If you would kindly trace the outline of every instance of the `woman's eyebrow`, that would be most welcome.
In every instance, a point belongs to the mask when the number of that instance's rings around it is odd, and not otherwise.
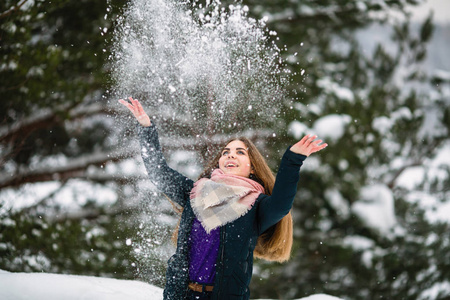
[[[248,147],[247,149],[245,148],[239,147],[235,149],[238,150],[243,150],[248,151]],[[223,148],[222,152],[224,150],[232,150],[229,148]]]

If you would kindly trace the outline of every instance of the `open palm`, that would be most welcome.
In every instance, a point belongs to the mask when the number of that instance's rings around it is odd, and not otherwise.
[[[315,140],[317,137],[317,135],[305,135],[302,139],[291,147],[290,150],[295,153],[300,154],[307,156],[308,156],[313,153],[317,152],[323,149],[328,146],[326,143],[319,145],[323,141],[321,140]]]
[[[145,112],[142,106],[139,102],[138,100],[134,99],[131,97],[129,97],[130,102],[124,101],[126,100],[120,99],[118,100],[121,104],[127,107],[133,114],[138,121],[142,126],[147,127],[151,125],[150,119],[148,115]]]

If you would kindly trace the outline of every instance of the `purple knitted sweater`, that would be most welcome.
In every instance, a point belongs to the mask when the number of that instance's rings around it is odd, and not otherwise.
[[[189,239],[190,243],[190,264],[189,273],[190,281],[205,284],[213,284],[215,279],[215,266],[220,244],[220,228],[213,229],[208,235],[198,219],[195,217],[192,227]]]

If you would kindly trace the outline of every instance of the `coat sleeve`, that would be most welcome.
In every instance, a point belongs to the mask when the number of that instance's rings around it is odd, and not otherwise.
[[[138,132],[141,148],[141,155],[150,180],[161,191],[168,196],[171,200],[184,207],[187,199],[189,199],[188,195],[193,186],[193,181],[187,177],[169,167],[162,153],[159,141],[157,130],[153,122],[151,126],[145,127],[138,125]]]
[[[275,184],[271,196],[264,195],[260,201],[258,208],[258,216],[259,234],[264,233],[269,228],[281,220],[284,216],[288,214],[292,207],[297,190],[297,186],[299,179],[299,172],[304,160],[307,158],[305,155],[297,154],[289,150],[289,146],[282,158],[276,178]]]

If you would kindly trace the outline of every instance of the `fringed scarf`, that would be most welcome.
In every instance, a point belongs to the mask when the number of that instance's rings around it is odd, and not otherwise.
[[[231,222],[246,214],[250,210],[260,193],[264,192],[263,186],[255,181],[241,176],[224,174],[223,170],[217,169],[213,171],[210,179],[202,178],[195,183],[190,195],[190,203],[197,218],[205,229],[208,234],[214,229]]]

